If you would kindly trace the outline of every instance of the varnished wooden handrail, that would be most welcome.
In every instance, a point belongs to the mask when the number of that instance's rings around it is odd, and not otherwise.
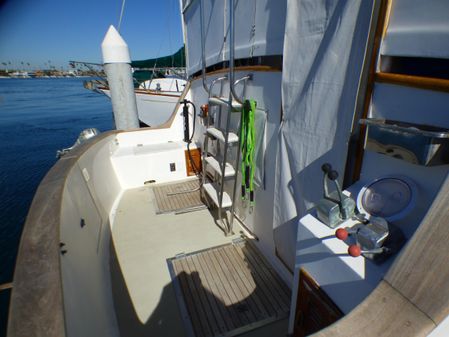
[[[344,186],[349,186],[360,179],[360,175],[363,162],[364,150],[364,143],[366,131],[366,127],[363,125],[358,126],[358,119],[367,118],[374,89],[377,60],[382,39],[383,32],[388,21],[387,17],[391,0],[379,0],[379,9],[376,11],[373,7],[373,23],[374,25],[370,30],[374,28],[373,37],[370,36],[368,43],[373,46],[368,48],[366,57],[369,61],[369,65],[364,98],[360,107],[361,113],[356,112],[355,119],[355,123],[357,126],[353,127],[350,146],[348,152],[347,162],[345,171]],[[377,16],[377,22],[374,21]]]
[[[12,288],[13,286],[12,282],[10,282],[8,283],[0,284],[0,291],[8,290]]]
[[[408,75],[392,73],[386,73],[380,72],[376,73],[375,80],[376,82],[413,87],[421,89],[430,90],[436,91],[449,92],[449,80],[436,78]]]
[[[252,65],[250,66],[237,66],[234,68],[235,72],[280,72],[283,70],[280,68],[275,66],[263,65]],[[207,72],[207,76],[212,76],[216,75],[225,74],[229,72],[229,67],[224,67],[226,68],[223,68]],[[201,76],[202,75],[197,75],[192,78],[192,81],[198,80]]]

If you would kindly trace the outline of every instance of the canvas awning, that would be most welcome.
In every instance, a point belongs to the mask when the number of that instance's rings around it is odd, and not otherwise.
[[[185,61],[185,47],[183,46],[175,53],[171,55],[155,58],[144,60],[138,60],[130,62],[133,68],[157,68],[174,67],[178,68],[181,67],[185,67],[186,62]]]

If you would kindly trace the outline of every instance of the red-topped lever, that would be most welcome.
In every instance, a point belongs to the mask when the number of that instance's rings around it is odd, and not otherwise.
[[[348,249],[348,254],[353,257],[357,257],[361,255],[362,254],[362,250],[361,250],[360,246],[356,245],[350,245]]]
[[[366,250],[362,250],[360,246],[353,244],[355,245],[350,245],[348,249],[348,254],[353,257],[357,257],[363,254],[380,254],[384,252],[385,248],[386,247],[375,248],[377,249]]]
[[[349,232],[344,228],[340,228],[336,230],[335,234],[337,238],[343,241],[345,241],[348,237],[349,236]]]

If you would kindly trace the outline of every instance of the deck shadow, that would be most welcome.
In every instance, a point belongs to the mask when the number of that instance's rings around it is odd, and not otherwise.
[[[290,292],[288,288],[254,246],[247,239],[236,242],[169,259],[168,263],[181,313],[189,336],[230,336],[239,335],[287,317],[290,304]]]
[[[285,321],[289,311],[290,299],[290,291],[268,263],[247,240],[234,244],[223,245],[180,257],[167,260],[173,277],[172,281],[163,287],[158,304],[146,322],[141,322],[138,317],[117,258],[113,244],[111,242],[111,275],[115,309],[121,336],[224,336],[231,336],[239,334],[258,336],[264,335],[260,327],[267,327],[267,336],[286,329]],[[211,272],[221,277],[223,281],[215,283]],[[190,287],[186,294],[182,294],[181,285]],[[193,294],[196,305],[186,305],[192,298]],[[170,261],[175,261],[176,267],[170,265]],[[178,265],[186,267],[178,270]],[[175,267],[178,273],[173,274]],[[206,261],[207,255],[211,258]]]

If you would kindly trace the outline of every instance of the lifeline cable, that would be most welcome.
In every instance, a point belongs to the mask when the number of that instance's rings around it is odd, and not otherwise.
[[[242,111],[241,122],[241,143],[242,161],[241,165],[242,171],[242,200],[247,200],[247,189],[249,192],[250,205],[254,205],[254,181],[255,165],[254,161],[255,143],[255,112],[257,104],[255,100],[245,100]]]

